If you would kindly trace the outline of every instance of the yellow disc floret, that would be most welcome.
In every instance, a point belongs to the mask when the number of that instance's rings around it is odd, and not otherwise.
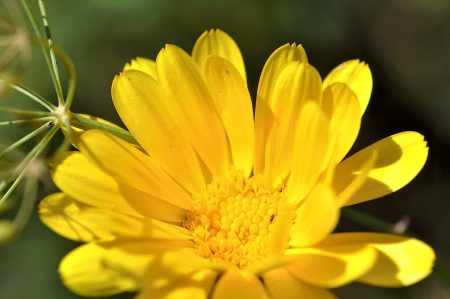
[[[265,188],[263,178],[259,176],[248,178],[238,171],[231,171],[226,177],[212,182],[207,187],[205,191],[194,196],[194,208],[184,225],[193,232],[193,239],[197,248],[204,257],[218,260],[232,264],[242,269],[262,259],[266,253],[266,246],[273,229],[273,225],[279,214],[279,203],[284,196],[282,188]]]

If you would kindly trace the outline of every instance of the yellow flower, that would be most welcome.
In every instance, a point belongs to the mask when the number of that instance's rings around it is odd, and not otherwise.
[[[397,190],[411,181],[425,164],[427,148],[422,135],[415,132],[403,132],[384,139],[341,161],[354,143],[359,130],[361,117],[368,103],[372,86],[371,74],[367,65],[356,60],[346,62],[337,67],[322,81],[320,75],[308,62],[303,47],[294,45],[281,46],[269,58],[263,70],[257,92],[255,122],[241,53],[233,40],[222,31],[214,30],[201,35],[190,56],[177,46],[168,45],[159,53],[156,61],[140,58],[133,60],[113,82],[112,95],[115,106],[124,123],[139,143],[138,147],[105,132],[94,130],[83,133],[77,145],[80,151],[66,154],[54,166],[53,180],[63,192],[50,195],[40,205],[41,220],[57,233],[67,238],[87,243],[68,254],[60,264],[60,273],[66,286],[76,293],[89,296],[101,296],[127,291],[139,291],[138,299],[161,298],[312,298],[316,299],[335,298],[329,289],[357,281],[378,286],[390,287],[410,285],[427,276],[431,270],[435,255],[430,247],[416,239],[379,233],[331,233],[336,226],[340,207],[376,198]]]

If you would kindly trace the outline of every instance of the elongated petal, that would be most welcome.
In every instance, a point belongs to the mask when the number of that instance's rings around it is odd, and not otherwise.
[[[297,209],[295,222],[291,229],[291,236],[289,244],[294,247],[302,247],[312,245],[318,242],[330,234],[337,224],[339,216],[339,211],[334,194],[326,185],[317,185],[301,204],[301,206]]]
[[[255,121],[255,173],[262,173],[264,169],[264,154],[266,141],[273,119],[268,103],[270,92],[278,77],[281,72],[286,66],[295,61],[300,62],[307,62],[306,54],[302,46],[293,44],[291,45],[287,44],[274,51],[267,61],[262,72],[258,87],[256,104]]]
[[[372,170],[376,160],[378,154],[375,150],[363,165],[361,165],[360,171],[357,176],[355,176],[351,182],[346,185],[344,189],[340,190],[336,198],[338,206],[342,207],[346,205],[353,196],[361,187],[365,183],[368,178],[368,173]]]
[[[283,268],[279,268],[268,272],[263,275],[264,283],[268,292],[272,299],[338,299],[330,291],[310,285],[300,280]]]
[[[209,295],[214,284],[217,274],[213,271],[207,269],[205,270],[199,271],[192,274],[179,277],[174,282],[167,286],[159,288],[154,288],[144,287],[144,290],[134,299],[182,299],[186,298],[193,299],[205,299],[210,298]]]
[[[350,205],[380,197],[400,189],[412,180],[424,166],[428,153],[428,149],[422,135],[416,132],[402,132],[383,139],[360,151],[343,161],[337,166],[333,183],[333,187],[338,194],[355,179],[363,170],[363,166],[370,158],[377,151],[377,156],[372,169],[368,172],[368,177],[359,189],[346,204]]]
[[[231,63],[224,59],[217,56],[209,56],[204,65],[204,70],[205,79],[209,88],[218,112],[223,123],[227,134],[230,145],[233,162],[237,170],[241,170],[248,176],[253,168],[254,142],[254,132],[252,102],[246,85],[236,69]]]
[[[233,269],[223,274],[217,283],[213,291],[212,298],[213,299],[246,298],[247,299],[268,299],[268,296],[264,289],[263,285],[253,273]]]
[[[260,99],[267,102],[270,91],[278,76],[284,68],[292,62],[307,62],[307,58],[306,53],[301,45],[291,44],[285,44],[274,51],[268,59],[263,69],[258,87],[258,97],[262,98]]]
[[[286,266],[287,270],[299,279],[316,286],[330,288],[341,286],[354,281],[362,276],[370,270],[376,259],[376,253],[374,249],[368,246],[356,244],[350,244],[342,243],[330,245],[328,244],[322,245],[321,243],[311,248],[287,249],[286,254],[291,255],[295,255],[295,260],[290,264]]]
[[[324,169],[329,160],[329,129],[327,119],[319,107],[315,102],[309,101],[302,110],[297,122],[296,133],[294,140],[294,152],[291,172],[287,188],[292,202],[297,202],[303,199],[309,193],[316,182],[320,174]]]
[[[119,237],[151,239],[149,238],[166,239],[188,239],[191,237],[188,231],[180,227],[155,220],[142,217],[132,216],[113,210],[103,208],[101,209],[84,204],[73,199],[62,193],[57,193],[48,196],[39,204],[39,214],[42,221],[51,229],[61,235],[71,240],[78,241],[89,242],[103,240],[111,240]]]
[[[109,227],[105,227],[94,219],[83,217],[80,219],[79,215],[84,215],[89,208],[87,205],[77,202],[63,193],[56,193],[48,196],[41,201],[39,207],[39,215],[42,222],[55,232],[64,237],[76,241],[82,241],[86,242],[102,240],[110,240],[114,238],[114,236],[109,229]]]
[[[94,163],[117,180],[120,185],[120,190],[132,205],[138,203],[140,212],[152,212],[152,216],[158,219],[170,220],[164,217],[171,217],[171,221],[182,220],[186,209],[190,209],[192,203],[190,198],[160,167],[154,160],[131,145],[119,138],[99,130],[90,130],[82,135],[80,141],[80,150]],[[149,195],[145,197],[138,195],[139,193]],[[145,207],[141,208],[142,203]],[[137,197],[141,199],[138,202]]]
[[[340,83],[336,83],[329,85],[324,91],[321,106],[330,121],[330,130],[335,143],[333,147],[332,156],[330,159],[332,164],[340,162],[351,148],[357,137],[360,128],[361,120],[361,114],[358,99],[351,89],[344,84]]]
[[[64,257],[60,265],[59,270],[60,274],[65,285],[72,291],[77,294],[85,296],[105,296],[128,291],[134,291],[141,287],[142,283],[142,279],[149,264],[157,255],[170,250],[174,250],[177,246],[173,244],[160,242],[123,242],[89,243],[77,248]]]
[[[149,75],[155,79],[157,78],[156,69],[156,62],[153,60],[146,58],[138,57],[132,60],[131,61],[131,62],[126,64],[124,68],[124,71],[129,70],[137,70],[145,73]]]
[[[363,114],[368,104],[370,97],[373,85],[371,72],[367,64],[358,60],[351,60],[343,63],[338,66],[329,73],[326,77],[323,83],[323,88],[326,89],[330,85],[334,83],[339,82],[343,83],[350,87],[357,97],[359,101],[360,105],[360,110],[361,114]]]
[[[152,157],[158,160],[164,170],[180,183],[185,188],[193,193],[198,192],[204,188],[205,183],[201,168],[195,152],[187,140],[180,134],[180,130],[175,123],[175,118],[167,105],[166,97],[163,94],[161,88],[155,80],[149,76],[139,71],[127,71],[115,78],[112,87],[112,96],[116,109],[124,123],[133,135]]]
[[[190,141],[202,161],[209,170],[213,177],[221,177],[228,171],[230,155],[223,125],[215,109],[213,101],[198,67],[189,55],[179,48],[172,45],[168,45],[158,54],[157,63],[158,79],[167,98],[168,107],[177,117],[176,121],[181,129],[177,134],[183,135],[186,139]]]
[[[319,103],[322,93],[321,79],[319,73],[311,66],[306,63],[292,62],[280,73],[269,95],[268,102],[268,108],[270,109],[272,118],[270,123],[266,122],[266,129],[269,130],[265,146],[264,159],[264,174],[268,182],[275,182],[283,180],[291,170],[294,151],[292,144],[292,138],[296,132],[296,125],[300,112],[307,101],[314,101]]]
[[[192,53],[192,57],[199,65],[202,68],[207,59],[211,55],[215,55],[223,58],[230,62],[236,69],[239,73],[244,82],[246,82],[246,74],[244,62],[239,48],[233,39],[226,33],[218,29],[214,29],[209,31],[205,31],[198,39],[195,44]]]
[[[186,209],[190,209],[192,205],[191,199],[186,192],[177,185],[161,168],[153,158],[143,153],[138,149],[114,135],[98,130],[90,130],[82,135],[80,145],[81,152],[89,158],[107,173],[112,175],[119,182],[155,196]]]
[[[98,168],[79,152],[69,152],[61,155],[54,162],[52,174],[53,180],[57,186],[61,190],[70,197],[85,204],[101,208],[116,210],[126,214],[139,216],[137,215],[142,215],[134,209],[120,192],[118,183],[111,177]]]
[[[377,286],[386,287],[395,287],[411,285],[423,279],[431,273],[435,258],[433,250],[426,244],[414,238],[377,233],[339,233],[331,236],[326,242],[329,244],[339,244],[343,243],[350,244],[362,244],[376,249],[377,253],[377,258],[375,263],[371,269],[363,276],[358,279],[359,281]]]

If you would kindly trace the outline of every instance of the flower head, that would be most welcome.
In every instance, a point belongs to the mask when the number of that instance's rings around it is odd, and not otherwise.
[[[322,81],[320,75],[308,62],[303,48],[294,44],[281,46],[271,55],[263,69],[257,93],[255,119],[246,81],[245,67],[238,47],[228,35],[218,29],[203,33],[195,45],[191,56],[174,45],[167,45],[154,61],[140,57],[126,65],[124,71],[113,80],[112,93],[114,104],[121,118],[141,146],[136,146],[105,132],[94,130],[83,133],[77,142],[78,152],[66,153],[54,166],[53,179],[62,192],[50,195],[40,205],[41,220],[53,230],[67,238],[88,243],[67,254],[61,263],[60,272],[64,283],[76,293],[91,296],[107,295],[127,291],[140,291],[138,298],[335,298],[329,289],[357,281],[380,286],[402,286],[414,283],[430,274],[435,254],[427,245],[416,239],[379,233],[333,233],[341,207],[376,198],[397,190],[407,184],[422,168],[428,155],[423,136],[414,132],[399,133],[382,140],[343,160],[357,137],[362,115],[368,103],[372,86],[371,74],[367,65],[356,60],[346,62],[337,67]]]

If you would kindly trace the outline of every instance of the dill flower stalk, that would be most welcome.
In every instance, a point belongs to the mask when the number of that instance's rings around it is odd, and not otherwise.
[[[89,115],[72,113],[70,110],[76,87],[76,73],[75,68],[69,56],[62,50],[55,46],[51,37],[51,32],[43,0],[36,1],[41,14],[46,40],[43,32],[38,26],[29,6],[25,0],[20,1],[23,11],[19,7],[18,1],[8,0],[2,0],[2,14],[0,18],[0,97],[10,95],[6,91],[16,92],[25,99],[38,105],[38,111],[19,107],[15,101],[11,101],[6,97],[0,104],[0,130],[8,129],[12,126],[26,125],[29,132],[15,141],[8,141],[0,140],[0,215],[20,200],[20,206],[14,219],[0,219],[0,246],[18,236],[25,226],[33,210],[39,182],[43,180],[46,167],[44,152],[56,134],[60,130],[64,133],[66,141],[59,149],[63,149],[72,141],[85,130],[94,128],[110,132],[129,142],[136,143],[133,137],[126,131],[104,120]],[[33,90],[20,84],[17,80],[27,64],[31,54],[31,41],[38,43],[48,67],[49,74],[54,88],[57,101],[56,105]],[[66,67],[68,76],[68,87],[64,93],[59,74],[58,60]],[[34,32],[34,36],[29,34],[23,19],[22,12],[26,14]],[[30,150],[22,154],[21,148],[35,138],[39,139]],[[3,13],[11,16],[6,18]]]
[[[154,60],[138,58],[128,63],[112,84],[112,98],[119,115],[138,143],[133,144],[104,131],[90,130],[81,134],[75,143],[79,151],[64,153],[53,166],[53,180],[62,192],[49,195],[40,204],[40,217],[47,226],[64,237],[87,243],[72,251],[62,260],[59,270],[64,284],[75,293],[87,296],[103,296],[129,291],[139,291],[138,299],[159,298],[336,298],[329,289],[357,281],[377,286],[394,287],[410,285],[426,277],[431,271],[435,254],[428,245],[414,238],[378,233],[332,233],[337,223],[341,207],[377,198],[400,189],[415,177],[425,163],[428,151],[423,136],[415,132],[403,132],[388,137],[344,159],[357,137],[362,116],[368,104],[372,87],[372,78],[368,65],[357,60],[344,62],[328,74],[323,81],[316,69],[309,64],[303,47],[294,44],[281,46],[268,59],[263,69],[258,87],[254,119],[251,99],[247,88],[245,67],[239,48],[230,36],[218,29],[201,34],[190,55],[174,45],[167,45]]]

